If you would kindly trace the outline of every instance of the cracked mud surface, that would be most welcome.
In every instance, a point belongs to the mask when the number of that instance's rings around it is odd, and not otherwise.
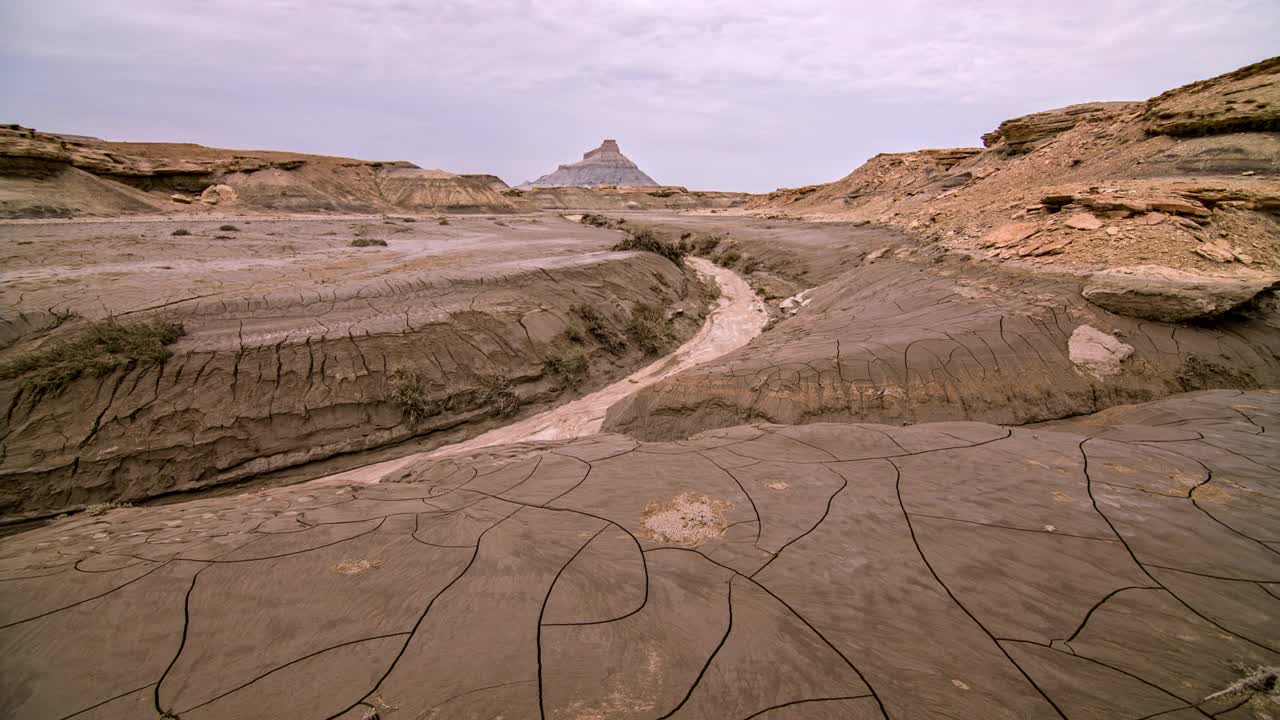
[[[670,443],[646,443],[611,434],[539,446],[509,446],[415,463],[377,482],[320,481],[227,497],[73,517],[0,542],[0,715],[27,718],[365,718],[493,717],[602,718],[1249,718],[1248,698],[1203,699],[1242,677],[1238,668],[1280,662],[1280,392],[1212,390],[1036,427],[1008,428],[986,424],[742,426]],[[645,528],[646,515],[680,497],[720,512],[723,529],[685,544],[663,541]]]

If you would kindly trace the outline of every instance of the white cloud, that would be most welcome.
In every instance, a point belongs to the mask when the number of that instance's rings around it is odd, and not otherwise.
[[[767,3],[670,0],[501,0],[410,2],[403,0],[204,0],[200,2],[45,0],[0,8],[0,72],[17,91],[9,104],[12,120],[127,138],[167,129],[181,137],[226,144],[292,143],[301,150],[400,157],[471,171],[489,169],[515,181],[535,176],[611,134],[663,182],[754,189],[828,179],[878,150],[951,142],[971,143],[1003,117],[1070,102],[1141,97],[1265,57],[1280,34],[1280,7],[1272,0],[1221,0],[1215,3],[1078,0],[1068,6],[1010,0],[956,2],[803,0]],[[302,113],[306,127],[281,128]]]

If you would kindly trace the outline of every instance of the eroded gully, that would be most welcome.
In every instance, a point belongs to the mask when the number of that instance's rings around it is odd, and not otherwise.
[[[573,401],[538,414],[492,430],[465,441],[349,470],[320,479],[330,481],[372,483],[397,470],[424,458],[454,455],[503,444],[568,440],[600,432],[608,408],[638,390],[740,347],[762,332],[768,318],[763,303],[740,276],[705,259],[692,257],[684,259],[704,280],[715,282],[721,293],[718,303],[696,334],[673,352],[607,387]]]

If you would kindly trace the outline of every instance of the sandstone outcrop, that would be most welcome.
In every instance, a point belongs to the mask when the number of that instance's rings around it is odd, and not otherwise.
[[[571,164],[562,164],[553,172],[523,184],[520,188],[558,187],[565,186],[590,187],[605,186],[657,186],[658,184],[621,152],[616,140],[606,138],[600,146],[584,154],[583,159]]]
[[[1280,284],[1280,277],[1266,277],[1247,279],[1204,276],[1159,266],[1140,266],[1114,269],[1095,273],[1081,290],[1083,297],[1106,310],[1128,316],[1166,322],[1175,322],[1211,318],[1234,309],[1252,300],[1261,293]]]
[[[1119,111],[1133,110],[1137,107],[1137,103],[1115,102],[1102,102],[1081,104],[1033,114],[1003,121],[995,131],[982,136],[984,146],[1011,155],[1028,153],[1046,141],[1053,138],[1087,120]]]
[[[1280,144],[1274,125],[1280,102],[1280,59],[1270,59],[1225,75],[1172,90],[1144,103],[1090,103],[1011,119],[984,137],[985,149],[932,150],[877,156],[835,183],[780,190],[749,200],[746,210],[753,215],[882,224],[911,234],[920,242],[971,255],[1082,272],[1155,263],[1181,270],[1246,275],[1255,270],[1280,272]],[[1004,232],[1022,236],[1010,242]]]
[[[1177,136],[1192,136],[1244,132],[1280,131],[1280,57],[1262,61],[1226,74],[1169,91],[1147,101],[1144,114],[1149,132]]]

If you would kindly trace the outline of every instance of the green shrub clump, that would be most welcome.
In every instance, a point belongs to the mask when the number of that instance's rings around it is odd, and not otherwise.
[[[173,355],[167,347],[186,333],[181,323],[162,321],[120,323],[113,319],[93,322],[70,338],[55,341],[47,346],[20,355],[0,364],[0,380],[21,378],[25,386],[40,395],[59,392],[70,383],[83,375],[104,376],[118,368],[162,363]]]
[[[219,227],[219,231],[230,232],[238,232],[241,230],[237,226],[230,224],[224,224]]]

